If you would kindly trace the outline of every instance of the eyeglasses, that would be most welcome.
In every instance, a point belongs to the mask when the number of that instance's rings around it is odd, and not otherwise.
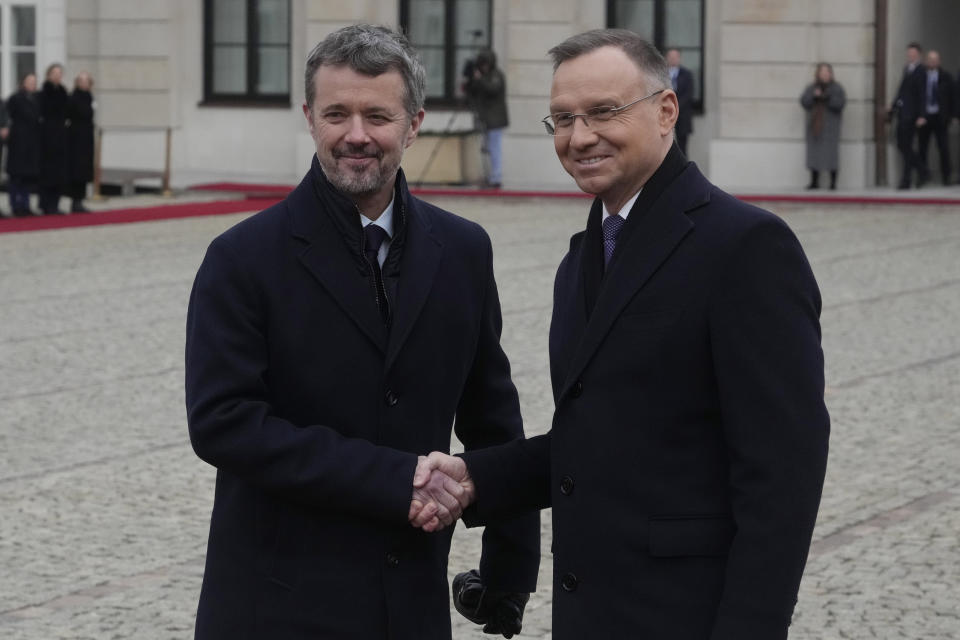
[[[559,112],[550,114],[542,120],[548,135],[558,137],[572,135],[576,118],[583,117],[584,124],[595,131],[603,124],[610,121],[617,114],[636,104],[662,93],[665,89],[661,89],[620,107],[607,105],[590,108],[584,113]]]

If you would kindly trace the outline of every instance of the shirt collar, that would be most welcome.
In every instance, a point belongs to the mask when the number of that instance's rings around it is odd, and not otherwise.
[[[393,238],[394,229],[393,213],[394,209],[395,193],[386,208],[375,221],[370,219],[362,214],[359,213],[362,227],[365,227],[369,224],[375,224],[384,229],[388,237]]]
[[[616,213],[625,220],[626,220],[632,208],[639,196],[642,188]],[[612,215],[608,210],[605,204],[603,204],[603,209],[602,222]]]

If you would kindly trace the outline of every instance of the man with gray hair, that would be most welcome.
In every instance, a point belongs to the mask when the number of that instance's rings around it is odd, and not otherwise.
[[[218,469],[205,570],[196,625],[197,638],[299,638],[449,640],[451,636],[446,572],[451,532],[429,534],[409,526],[410,513],[421,504],[435,525],[451,524],[469,498],[463,486],[439,474],[426,486],[412,490],[413,475],[423,453],[449,449],[452,428],[468,450],[524,437],[517,395],[500,341],[501,319],[489,238],[480,226],[412,197],[399,166],[405,149],[414,142],[423,120],[425,73],[419,58],[402,35],[382,27],[359,25],[337,30],[318,45],[307,59],[303,112],[316,149],[310,171],[284,201],[241,222],[212,241],[197,274],[188,311],[186,346],[186,400],[190,437],[197,455]],[[539,561],[539,519],[534,512],[486,528],[478,573],[486,599],[470,618],[507,637],[519,631],[524,605],[535,585]]]
[[[826,464],[829,420],[824,403],[824,377],[819,325],[820,293],[799,242],[782,220],[719,191],[683,156],[672,137],[679,107],[663,59],[653,46],[626,30],[599,30],[574,36],[551,50],[555,67],[546,127],[560,161],[582,190],[596,196],[583,231],[575,235],[557,273],[549,345],[555,412],[551,431],[543,436],[451,457],[434,452],[417,472],[415,487],[430,480],[429,468],[437,468],[464,484],[476,502],[463,513],[469,523],[495,522],[530,509],[553,507],[553,639],[628,638],[683,640],[781,640],[786,638],[818,508]],[[428,511],[421,521],[430,530],[439,526]]]

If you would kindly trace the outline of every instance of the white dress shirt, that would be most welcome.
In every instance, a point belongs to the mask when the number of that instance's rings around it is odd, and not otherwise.
[[[642,187],[617,213],[620,217],[626,220],[631,210],[642,190]],[[603,213],[601,222],[604,222],[611,214],[608,210],[605,204],[603,204]]]

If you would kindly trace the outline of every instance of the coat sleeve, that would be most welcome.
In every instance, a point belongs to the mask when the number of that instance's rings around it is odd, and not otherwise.
[[[844,109],[846,102],[846,96],[843,87],[837,83],[832,83],[827,96],[827,108],[836,113],[840,113]]]
[[[517,391],[511,379],[509,362],[500,344],[502,321],[500,304],[492,267],[492,249],[489,238],[484,234],[487,275],[477,349],[456,414],[455,433],[468,452],[515,441],[522,441],[524,435]],[[539,513],[534,511],[491,524],[484,531],[480,573],[485,585],[500,590],[516,592],[531,592],[535,590],[540,558],[540,536]]]
[[[711,640],[731,640],[747,638],[786,638],[817,514],[827,461],[829,419],[824,402],[824,368],[819,321],[821,302],[815,279],[797,239],[781,220],[771,218],[748,231],[740,241],[711,304],[709,315],[711,341],[730,471],[729,481],[736,532],[727,560],[725,584]]]
[[[802,107],[806,110],[810,110],[813,108],[815,99],[813,93],[815,85],[809,85],[802,94],[800,98],[800,103]]]
[[[475,94],[490,97],[496,97],[503,93],[505,89],[505,78],[497,68],[477,78],[472,78],[470,82],[471,91]]]
[[[186,404],[190,438],[196,454],[219,470],[286,499],[321,509],[332,509],[396,523],[406,522],[412,494],[412,480],[417,460],[416,455],[373,444],[362,439],[344,437],[336,429],[322,425],[295,425],[276,414],[267,382],[269,364],[264,319],[267,307],[253,277],[222,236],[212,243],[197,274],[191,295],[187,319],[186,348]]]

